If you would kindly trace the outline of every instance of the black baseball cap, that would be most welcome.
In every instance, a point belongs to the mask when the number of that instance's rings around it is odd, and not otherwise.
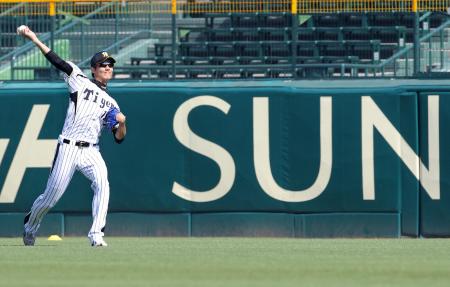
[[[104,51],[100,51],[95,54],[94,55],[91,59],[90,63],[91,67],[95,67],[96,65],[107,61],[113,64],[116,62],[114,58],[109,55],[108,52]]]

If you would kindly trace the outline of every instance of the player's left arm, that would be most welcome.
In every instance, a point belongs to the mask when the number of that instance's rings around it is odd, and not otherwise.
[[[116,115],[116,119],[118,123],[117,129],[113,130],[113,132],[115,140],[117,143],[121,143],[125,138],[126,134],[126,118],[124,114],[120,112]]]

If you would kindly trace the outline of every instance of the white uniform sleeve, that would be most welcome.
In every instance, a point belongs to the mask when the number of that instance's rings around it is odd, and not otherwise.
[[[85,82],[90,80],[86,77],[86,76],[81,70],[80,68],[73,63],[69,61],[66,62],[73,68],[71,75],[62,74],[64,75],[64,79],[66,82],[68,86],[70,93],[73,93],[81,90],[85,84]]]
[[[113,99],[112,100],[112,105],[119,110],[120,113],[120,108],[116,101]]]

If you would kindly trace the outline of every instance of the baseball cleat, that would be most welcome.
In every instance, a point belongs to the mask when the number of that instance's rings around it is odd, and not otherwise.
[[[25,246],[34,246],[36,237],[35,236],[34,234],[25,232],[23,234],[23,242]]]
[[[102,239],[104,238],[99,238],[101,239],[93,240],[92,238],[91,242],[91,246],[96,247],[104,247],[108,246],[106,242]]]

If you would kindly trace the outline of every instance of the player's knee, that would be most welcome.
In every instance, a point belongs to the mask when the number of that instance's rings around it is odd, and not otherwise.
[[[109,184],[106,183],[100,184],[93,183],[91,186],[94,192],[99,192],[103,194],[109,194],[110,190]]]
[[[58,200],[64,191],[63,189],[57,188],[53,188],[51,189],[46,191],[45,196],[42,198],[41,203],[42,207],[47,210],[48,210],[55,206],[58,201]]]
[[[103,184],[100,189],[103,193],[109,193],[110,189],[109,184],[107,183],[105,184]]]

